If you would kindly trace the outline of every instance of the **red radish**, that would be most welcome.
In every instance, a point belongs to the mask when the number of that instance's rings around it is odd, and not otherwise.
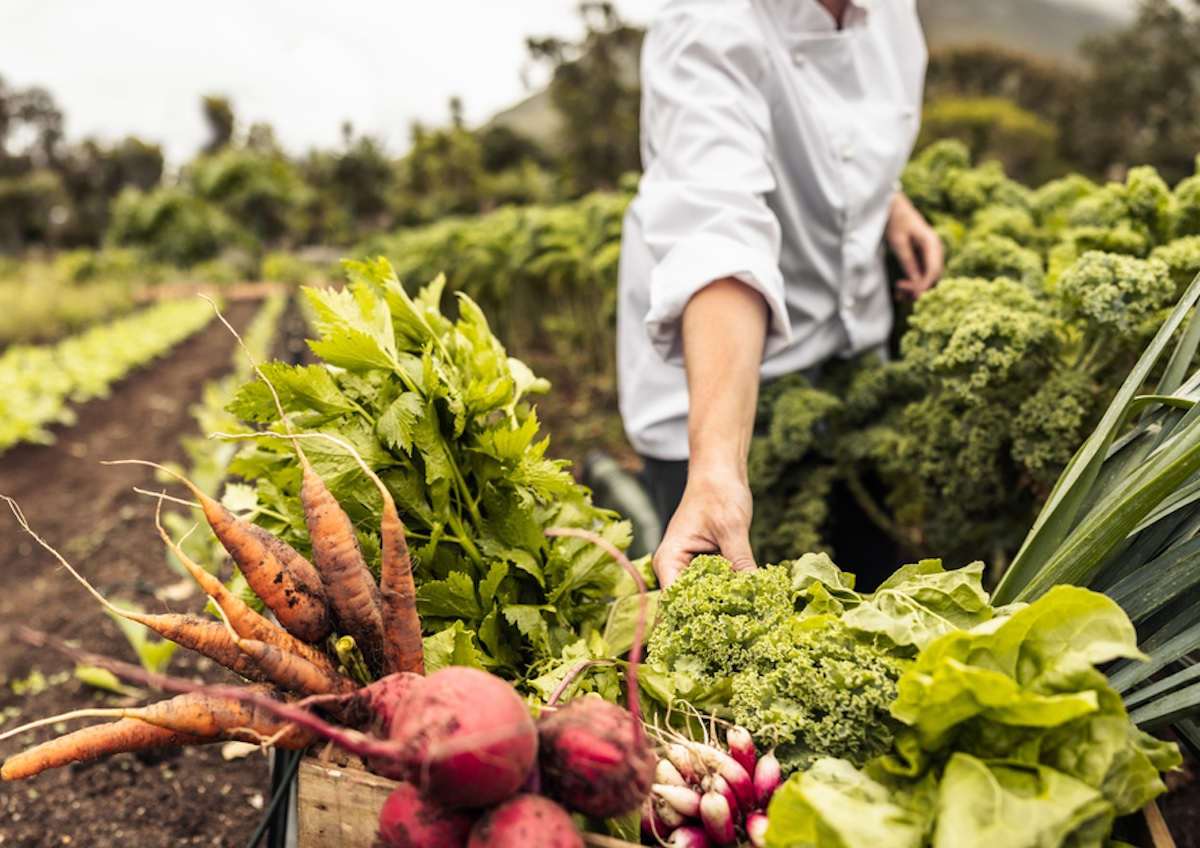
[[[732,757],[745,769],[748,774],[753,774],[757,758],[756,746],[752,734],[745,728],[734,724],[726,733],[726,744]]]
[[[700,783],[707,777],[719,775],[726,781],[737,799],[735,810],[749,811],[755,808],[754,788],[751,776],[730,754],[711,745],[687,740],[668,746],[667,754],[672,763],[676,765],[684,776],[695,783]]]
[[[699,813],[701,793],[690,787],[676,786],[668,784],[655,784],[651,791],[652,796],[660,799],[681,814],[689,818],[697,818]]]
[[[464,811],[447,809],[423,797],[418,789],[410,783],[400,782],[388,796],[381,809],[378,833],[380,848],[465,848],[469,834],[476,817]]]
[[[674,742],[666,745],[664,749],[665,758],[679,773],[688,785],[698,786],[709,773],[707,768],[691,745],[678,742]]]
[[[724,796],[735,819],[739,818],[743,811],[740,802],[729,783],[718,773],[705,779],[702,784],[703,790],[716,792]]]
[[[761,810],[765,810],[772,796],[783,780],[781,766],[772,749],[764,754],[758,761],[753,776],[753,784],[756,808]]]
[[[543,796],[528,794],[518,794],[484,812],[472,828],[467,843],[467,848],[583,848],[583,840],[571,816],[562,806]]]
[[[652,793],[644,799],[641,807],[640,828],[641,834],[655,844],[660,843],[676,829],[684,824],[687,820],[683,815],[665,803],[661,797]]]
[[[664,844],[670,848],[712,848],[713,843],[703,828],[689,825],[674,830],[666,840]]]
[[[656,759],[653,747],[641,726],[627,710],[598,696],[584,696],[570,701],[542,719],[539,726],[539,760],[545,793],[573,811],[600,818],[616,817],[636,811],[653,783]]]
[[[655,774],[655,783],[660,784],[685,787],[691,786],[676,767],[668,759],[659,759],[656,765]]]
[[[753,848],[765,848],[768,819],[767,815],[761,812],[756,812],[749,815],[745,821],[745,829],[748,840]]]
[[[487,807],[514,795],[521,788],[537,760],[538,738],[537,727],[525,702],[509,682],[479,669],[462,666],[448,666],[429,675],[408,694],[390,726],[389,739],[397,748],[394,757],[367,757],[367,765],[382,776],[411,781],[427,796],[450,808]]]
[[[733,811],[726,796],[715,790],[711,790],[704,793],[701,799],[701,820],[705,832],[712,841],[719,846],[727,846],[735,844],[737,840],[733,815]]]

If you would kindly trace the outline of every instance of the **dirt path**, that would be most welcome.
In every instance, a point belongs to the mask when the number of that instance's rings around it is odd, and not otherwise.
[[[155,598],[154,589],[180,583],[165,564],[164,549],[153,528],[154,503],[133,488],[159,488],[149,467],[101,465],[104,460],[132,458],[184,462],[180,436],[197,430],[188,408],[200,400],[203,384],[229,371],[234,342],[226,329],[215,322],[167,356],[123,380],[111,397],[82,406],[78,425],[61,431],[55,445],[18,447],[0,456],[0,493],[15,499],[34,530],[109,596],[136,599],[149,609],[187,611],[198,608],[200,596]],[[61,768],[27,780],[0,784],[0,846],[106,846],[246,845],[263,818],[262,807],[270,792],[267,760],[258,753],[226,763],[219,746],[161,751],[148,756],[120,755],[90,764]],[[136,663],[136,654],[95,600],[19,527],[7,505],[0,505],[0,708],[6,715],[0,731],[28,720],[79,708],[127,702],[98,692],[71,677],[72,663],[54,653],[32,649],[15,636],[21,625],[78,641],[89,650]],[[222,670],[180,651],[171,665],[171,673],[225,679]],[[259,306],[253,301],[231,303],[225,316],[242,331]],[[42,739],[55,733],[49,728],[0,743],[0,756],[11,756],[33,738]],[[25,695],[15,694],[14,686],[33,685]]]

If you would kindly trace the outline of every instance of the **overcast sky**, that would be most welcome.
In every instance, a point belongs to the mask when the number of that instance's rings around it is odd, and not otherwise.
[[[229,97],[241,128],[258,121],[270,123],[284,147],[293,154],[339,147],[343,121],[350,121],[357,132],[378,138],[393,153],[403,152],[412,120],[440,127],[447,123],[449,97],[461,97],[468,125],[476,125],[530,93],[522,84],[522,69],[528,67],[525,37],[555,35],[574,40],[584,31],[574,0],[207,0],[0,0],[0,76],[10,88],[45,87],[65,114],[67,139],[74,142],[91,137],[110,144],[131,135],[162,146],[170,162],[189,160],[209,136],[200,105],[203,94]],[[624,20],[641,26],[664,0],[616,0],[615,5]],[[1079,0],[1112,9],[1132,5],[1135,0]]]

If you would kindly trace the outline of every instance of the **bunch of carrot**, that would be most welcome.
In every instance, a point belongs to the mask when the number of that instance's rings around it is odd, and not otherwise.
[[[220,613],[222,621],[180,613],[142,613],[121,609],[104,598],[64,559],[30,530],[16,503],[7,499],[23,528],[49,549],[111,612],[140,623],[162,636],[209,658],[259,687],[255,692],[284,700],[323,698],[322,710],[351,723],[365,719],[353,696],[363,688],[339,663],[330,638],[334,632],[353,637],[373,678],[424,674],[424,659],[411,565],[403,526],[389,492],[371,471],[383,497],[381,578],[377,583],[366,563],[351,521],[299,449],[304,478],[300,496],[314,547],[311,561],[263,528],[239,516],[180,476],[199,501],[209,526],[271,615],[261,614],[194,561],[157,525],[163,540],[186,567]],[[122,710],[116,721],[80,729],[9,758],[0,772],[4,780],[28,777],[46,769],[115,753],[171,745],[238,740],[262,742],[283,748],[303,748],[317,738],[235,700],[206,693],[186,693],[139,710]]]

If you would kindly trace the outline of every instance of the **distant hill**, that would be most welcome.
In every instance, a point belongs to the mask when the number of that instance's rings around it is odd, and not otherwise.
[[[1079,63],[1078,44],[1086,38],[1110,34],[1125,25],[1129,20],[1087,5],[1085,0],[917,0],[917,6],[930,50],[961,44],[990,43],[1068,65]],[[543,90],[494,115],[485,126],[504,125],[553,151],[561,122]]]
[[[1076,64],[1079,60],[1077,49],[1080,42],[1089,37],[1108,35],[1126,24],[1126,20],[1082,3],[1063,0],[917,0],[917,7],[930,49],[957,44],[987,42],[1066,64]]]

